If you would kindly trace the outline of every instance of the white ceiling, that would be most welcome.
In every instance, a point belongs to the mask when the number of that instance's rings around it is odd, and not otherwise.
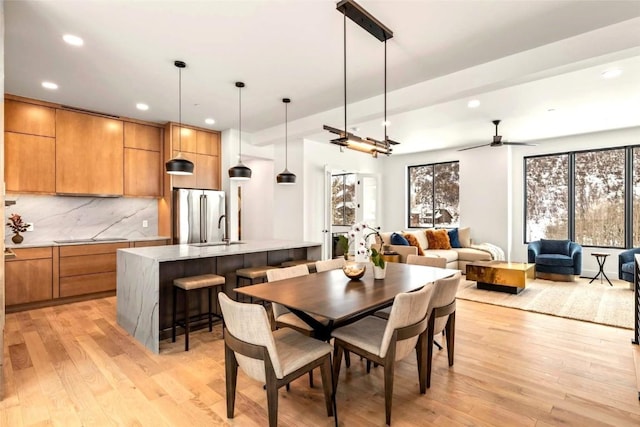
[[[247,85],[243,92],[243,132],[252,132],[252,143],[262,145],[280,141],[284,138],[282,97],[289,97],[289,137],[326,141],[335,136],[322,130],[323,123],[343,129],[343,18],[331,0],[168,1],[99,0],[89,1],[20,1],[5,1],[5,92],[101,112],[157,122],[178,121],[178,72],[172,62],[178,58],[188,64],[183,73],[183,123],[205,127],[204,118],[215,117],[214,129],[238,128],[238,93],[233,82],[243,80]],[[360,0],[360,4],[395,33],[388,43],[388,93],[389,137],[402,143],[393,152],[405,153],[489,142],[494,131],[491,119],[503,119],[500,129],[506,140],[526,141],[640,125],[640,1],[442,1]],[[357,135],[382,139],[384,45],[353,23],[347,20],[348,127],[358,126]],[[71,47],[61,40],[67,32],[84,38],[83,47]],[[624,73],[614,80],[601,79],[601,72],[612,67],[620,67]],[[39,84],[46,79],[60,84],[57,91],[44,90]],[[480,108],[470,110],[466,105],[469,99],[480,99]],[[134,108],[138,101],[151,105],[145,113]]]

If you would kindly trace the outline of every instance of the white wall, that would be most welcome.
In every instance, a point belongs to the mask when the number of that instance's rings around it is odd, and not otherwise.
[[[285,145],[284,139],[274,147],[274,173],[270,181],[273,185],[274,199],[273,226],[273,238],[279,239],[305,241],[304,230],[304,222],[305,216],[302,208],[305,204],[305,186],[306,178],[304,174],[304,143],[302,139],[288,141],[288,170],[296,175],[296,183],[292,185],[281,185],[276,183],[276,175],[282,172],[285,167]]]
[[[273,160],[269,160],[248,158],[243,159],[244,163],[252,170],[252,178],[248,181],[243,181],[241,185],[242,189],[242,240],[253,240],[274,239],[273,221],[274,209],[274,189],[272,183],[274,172]],[[237,199],[237,190],[230,196]]]

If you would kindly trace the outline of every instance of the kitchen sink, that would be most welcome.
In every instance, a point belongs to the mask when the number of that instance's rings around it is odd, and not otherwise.
[[[127,241],[127,238],[115,237],[112,238],[106,237],[102,238],[94,238],[74,239],[58,240],[54,240],[54,243],[62,244],[79,243],[87,243],[102,242],[123,241]]]
[[[247,242],[239,241],[235,241],[225,242],[219,241],[221,242],[213,242],[197,243],[190,244],[188,245],[198,247],[219,246],[224,246],[242,244],[243,244]]]

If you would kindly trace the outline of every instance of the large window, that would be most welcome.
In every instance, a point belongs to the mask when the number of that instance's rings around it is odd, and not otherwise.
[[[432,227],[436,226],[447,227],[456,227],[459,223],[459,162],[452,162],[413,166],[408,167],[409,195],[408,223],[410,227]]]
[[[331,191],[332,225],[337,226],[348,226],[355,223],[356,205],[355,201],[356,195],[356,174],[332,175]]]
[[[640,168],[640,147],[636,146],[530,157],[524,158],[525,176],[525,243],[545,238],[552,239],[571,239],[585,246],[623,248],[640,245]]]
[[[569,235],[568,223],[569,201],[568,191],[569,185],[569,157],[566,153],[561,155],[527,158],[525,162],[526,186],[526,241],[534,241],[542,238],[553,239],[567,239]]]

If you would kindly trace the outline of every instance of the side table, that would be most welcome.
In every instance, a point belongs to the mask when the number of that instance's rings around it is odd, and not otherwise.
[[[396,253],[383,253],[382,258],[385,262],[394,262],[399,263],[400,261],[400,255]]]
[[[610,253],[600,252],[592,252],[591,255],[596,257],[596,260],[598,264],[599,270],[597,274],[593,277],[589,283],[590,284],[599,277],[602,285],[603,282],[603,276],[611,286],[613,286],[609,279],[604,271],[604,265],[608,256],[610,255]]]

